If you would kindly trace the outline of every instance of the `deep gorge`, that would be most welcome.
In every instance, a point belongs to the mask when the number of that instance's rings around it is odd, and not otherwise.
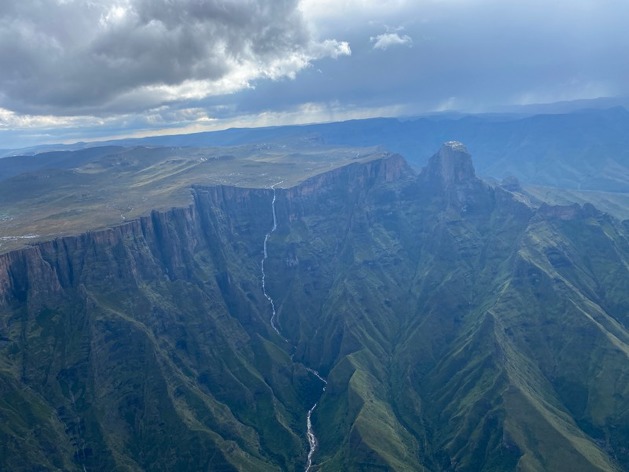
[[[470,157],[461,145],[450,143],[418,175],[397,155],[335,169],[290,188],[250,189],[222,186],[191,188],[191,205],[151,214],[108,229],[58,239],[0,255],[0,416],[6,426],[1,432],[2,468],[21,471],[25,455],[32,467],[63,470],[305,470],[308,456],[305,419],[313,403],[318,405],[311,421],[319,443],[312,470],[540,470],[570,464],[573,470],[624,470],[628,465],[627,438],[629,383],[624,375],[629,343],[628,250],[627,226],[591,207],[552,207],[530,201],[518,188],[488,185],[475,177]],[[265,259],[266,287],[275,304],[278,333],[271,326],[271,307],[260,284],[265,237],[269,256]],[[315,369],[329,381],[322,395],[320,381],[310,369]],[[266,238],[274,222],[271,203],[274,193],[277,228]]]

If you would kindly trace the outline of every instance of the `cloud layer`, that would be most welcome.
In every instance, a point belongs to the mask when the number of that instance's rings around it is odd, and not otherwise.
[[[441,110],[486,111],[502,106],[610,96],[629,96],[629,61],[623,60],[629,47],[629,31],[624,23],[629,16],[629,2],[622,0],[571,0],[511,2],[500,0],[55,0],[17,1],[0,2],[0,148],[45,141],[85,139],[107,136],[224,128],[230,126],[306,122],[387,114],[413,114]]]
[[[399,46],[403,45],[410,46],[412,45],[412,38],[407,35],[401,35],[397,33],[384,33],[370,38],[373,43],[373,48],[378,49],[385,50],[392,46]]]
[[[116,113],[141,110],[180,100],[191,100],[233,93],[248,87],[257,79],[292,78],[314,60],[350,54],[349,45],[335,40],[314,41],[296,0],[101,0],[86,2],[82,0],[41,0],[37,2],[3,2],[0,8],[0,106],[19,113],[53,114]]]

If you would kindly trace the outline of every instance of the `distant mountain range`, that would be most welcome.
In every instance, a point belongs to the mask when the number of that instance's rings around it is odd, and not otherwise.
[[[346,146],[381,146],[390,151],[400,153],[413,165],[420,169],[443,141],[454,140],[464,142],[475,157],[476,167],[480,175],[499,179],[512,175],[525,184],[583,191],[629,193],[629,112],[621,106],[607,109],[594,108],[563,113],[543,114],[438,115],[412,119],[373,119],[324,124],[229,130],[185,135],[165,136],[104,142],[98,145],[135,146],[235,146],[244,144],[290,142],[297,145],[309,142]],[[61,150],[79,149],[93,144],[79,143],[71,146],[62,146]],[[32,148],[29,153],[45,151],[47,147]]]

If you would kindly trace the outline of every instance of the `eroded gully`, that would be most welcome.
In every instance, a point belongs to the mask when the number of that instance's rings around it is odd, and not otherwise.
[[[272,309],[272,315],[270,319],[270,324],[273,330],[283,339],[287,342],[289,341],[281,334],[276,323],[277,319],[277,314],[275,304],[273,298],[266,292],[266,275],[264,266],[265,262],[268,257],[267,246],[268,241],[273,232],[277,229],[277,220],[275,204],[276,204],[276,186],[283,182],[279,182],[271,186],[273,193],[271,205],[273,221],[273,225],[271,229],[265,236],[263,246],[263,258],[261,261],[261,282],[263,294],[270,304]],[[318,442],[312,424],[312,415],[317,407],[318,402],[316,402],[308,411],[306,419],[306,433],[309,445],[309,449],[306,463],[305,472],[309,472],[312,467],[312,461],[317,448]],[[325,391],[327,383],[326,379],[320,375],[318,371],[306,366],[306,370],[314,375],[322,382],[323,386],[322,391]]]

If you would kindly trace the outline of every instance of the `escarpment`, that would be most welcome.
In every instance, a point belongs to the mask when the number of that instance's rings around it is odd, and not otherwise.
[[[11,470],[305,470],[309,448],[305,422],[310,409],[318,446],[312,458],[313,470],[357,470],[370,467],[391,470],[562,470],[623,470],[629,467],[627,418],[629,391],[627,369],[629,296],[627,226],[589,207],[536,207],[516,186],[493,187],[476,178],[469,156],[459,144],[449,142],[418,175],[398,156],[390,155],[337,168],[289,186],[269,177],[269,188],[245,188],[228,185],[193,185],[190,205],[150,213],[108,228],[46,241],[0,255],[0,468]],[[275,305],[278,332],[271,327],[271,308],[261,286],[261,262],[266,239],[265,288]],[[324,392],[314,370],[327,378]]]
[[[148,215],[101,230],[90,231],[74,236],[65,236],[49,241],[34,244],[23,249],[0,254],[0,297],[6,300],[12,297],[19,297],[29,283],[46,291],[42,296],[59,291],[60,287],[68,287],[82,283],[97,265],[111,268],[115,274],[131,280],[141,275],[151,279],[153,267],[150,262],[161,265],[163,271],[171,278],[189,275],[179,272],[192,263],[191,254],[202,245],[215,243],[212,226],[225,225],[225,230],[236,235],[257,242],[271,216],[265,202],[270,192],[264,189],[250,189],[228,186],[194,186],[192,190],[193,202],[190,206],[163,211],[153,211]],[[298,199],[300,207],[307,206],[308,197],[315,201],[321,194],[343,188],[350,194],[363,192],[378,182],[390,182],[412,173],[401,156],[389,156],[366,163],[355,164],[315,176],[294,187],[281,190],[287,205]],[[99,248],[105,252],[95,257]]]
[[[18,466],[22,453],[32,452],[31,463],[45,468],[89,469],[129,465],[143,470],[165,460],[173,467],[193,470],[214,463],[240,470],[271,470],[278,465],[294,471],[306,460],[307,442],[302,426],[315,382],[302,365],[292,362],[284,347],[271,344],[267,310],[260,290],[259,267],[264,236],[270,223],[270,190],[217,186],[192,188],[193,203],[186,207],[157,212],[109,228],[72,236],[66,236],[0,255],[0,323],[3,372],[21,387],[34,390],[55,422],[46,426],[58,440],[47,442],[36,441],[26,449],[17,442],[7,453],[6,465]],[[350,171],[375,181],[391,179],[395,174],[385,162],[360,165]],[[320,189],[330,184],[328,175],[311,178],[307,184]],[[331,178],[352,182],[341,169]],[[187,443],[200,445],[201,450],[191,450]],[[28,427],[44,428],[38,421]],[[69,446],[64,451],[52,443]],[[20,434],[11,430],[9,438]]]

